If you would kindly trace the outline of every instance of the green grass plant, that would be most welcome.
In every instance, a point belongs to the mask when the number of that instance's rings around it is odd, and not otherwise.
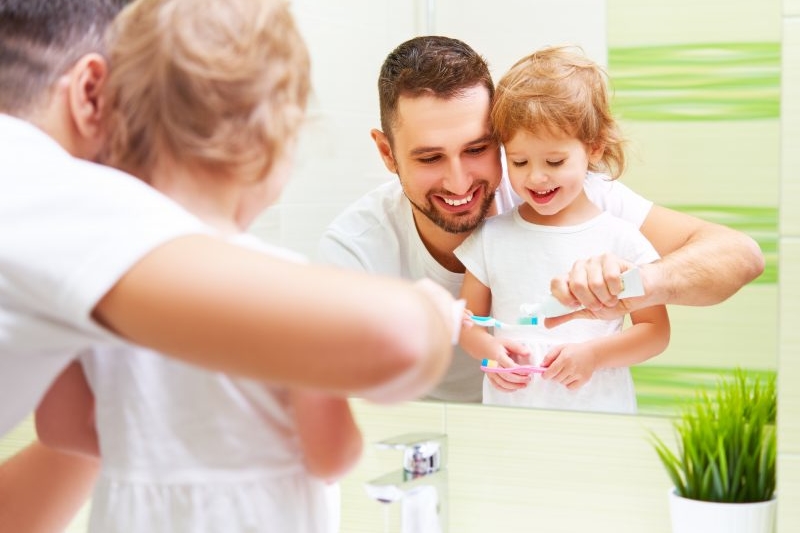
[[[776,481],[776,458],[777,446],[775,430],[776,406],[776,387],[775,376],[751,375],[737,368],[732,375],[719,380],[715,389],[699,391],[694,400],[683,407],[673,424],[677,442],[677,450],[673,451],[657,435],[650,433],[655,449],[675,487],[677,495],[687,498],[705,501],[731,503],[757,502],[770,500],[774,496]]]

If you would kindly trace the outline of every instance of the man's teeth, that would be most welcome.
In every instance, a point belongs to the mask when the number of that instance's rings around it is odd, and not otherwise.
[[[444,202],[452,206],[460,206],[468,203],[472,200],[473,196],[473,194],[469,194],[468,196],[460,200],[454,200],[446,198],[443,198]]]

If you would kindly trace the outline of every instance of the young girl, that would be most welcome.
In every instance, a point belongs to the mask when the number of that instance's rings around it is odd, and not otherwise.
[[[81,359],[95,399],[93,415],[81,410],[91,404],[81,368],[75,364],[65,371],[42,403],[36,418],[42,439],[78,451],[95,452],[91,423],[95,421],[103,467],[93,498],[90,525],[91,532],[320,532],[338,531],[338,502],[332,481],[348,470],[361,454],[362,440],[345,398],[210,372],[138,347],[99,348]],[[121,13],[112,30],[111,73],[105,94],[110,111],[108,125],[111,138],[105,161],[138,176],[176,200],[231,241],[281,258],[300,260],[288,251],[267,246],[244,231],[264,208],[275,201],[289,174],[289,163],[309,89],[309,58],[286,5],[278,0],[138,0]],[[76,416],[82,418],[85,432],[74,432]]]
[[[517,62],[499,82],[491,114],[493,125],[504,147],[511,186],[524,202],[514,210],[488,220],[455,251],[467,270],[461,293],[474,315],[491,315],[504,323],[517,324],[522,304],[542,303],[549,294],[550,280],[584,258],[610,253],[639,265],[657,260],[657,253],[634,226],[603,212],[587,198],[583,183],[590,172],[605,171],[617,178],[625,165],[619,128],[610,113],[604,72],[577,50],[567,47],[544,48]],[[541,377],[487,373],[484,379],[484,403],[535,407],[632,413],[637,409],[631,376],[628,367],[661,353],[669,342],[669,323],[665,306],[656,306],[631,313],[632,326],[622,331],[622,320],[575,320],[549,330],[540,325],[494,328],[494,336],[482,327],[463,329],[460,340],[463,348],[475,358],[496,360],[504,369],[525,363],[548,367]]]

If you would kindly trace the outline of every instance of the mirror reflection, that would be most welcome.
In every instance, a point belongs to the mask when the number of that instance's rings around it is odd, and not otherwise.
[[[740,1],[725,8],[741,11],[720,26],[718,6],[700,3],[691,17],[680,18],[665,1],[643,8],[631,0],[520,3],[508,0],[495,3],[490,13],[454,1],[418,1],[402,6],[356,0],[334,8],[315,0],[297,0],[292,5],[313,54],[315,90],[306,131],[297,158],[297,171],[278,208],[266,213],[254,231],[314,257],[320,235],[335,216],[368,191],[398,178],[387,171],[369,131],[379,127],[377,75],[386,54],[406,39],[419,34],[442,34],[462,39],[486,58],[496,82],[516,60],[542,46],[569,42],[581,45],[590,57],[608,69],[614,111],[628,140],[628,166],[620,181],[654,203],[743,231],[757,240],[767,260],[766,272],[726,301],[711,307],[669,306],[672,334],[669,348],[654,359],[632,367],[639,413],[670,413],[678,400],[715,381],[719,374],[739,366],[758,372],[776,371],[778,146],[779,128],[780,1],[774,0],[752,6]],[[374,26],[353,28],[347,10],[359,10],[359,20],[374,20]]]

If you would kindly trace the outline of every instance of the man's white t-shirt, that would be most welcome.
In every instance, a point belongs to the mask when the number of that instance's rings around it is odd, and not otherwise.
[[[144,183],[122,172],[74,158],[49,136],[32,124],[0,113],[0,281],[0,403],[0,436],[11,429],[35,408],[52,381],[78,352],[95,343],[122,341],[92,320],[91,313],[97,303],[131,266],[156,247],[178,236],[209,232],[200,221]]]
[[[322,262],[378,274],[395,276],[411,280],[429,278],[445,287],[455,296],[459,294],[464,274],[451,272],[439,264],[426,249],[416,230],[410,203],[403,193],[399,180],[395,179],[378,187],[358,200],[333,220],[320,240],[316,259]],[[603,210],[641,227],[653,204],[618,182],[599,174],[589,173],[585,182],[585,189],[590,199]],[[475,361],[457,346],[451,365],[443,380],[429,395],[428,399],[462,402],[480,402],[483,374]],[[504,176],[495,197],[499,213],[505,212],[520,202]]]

